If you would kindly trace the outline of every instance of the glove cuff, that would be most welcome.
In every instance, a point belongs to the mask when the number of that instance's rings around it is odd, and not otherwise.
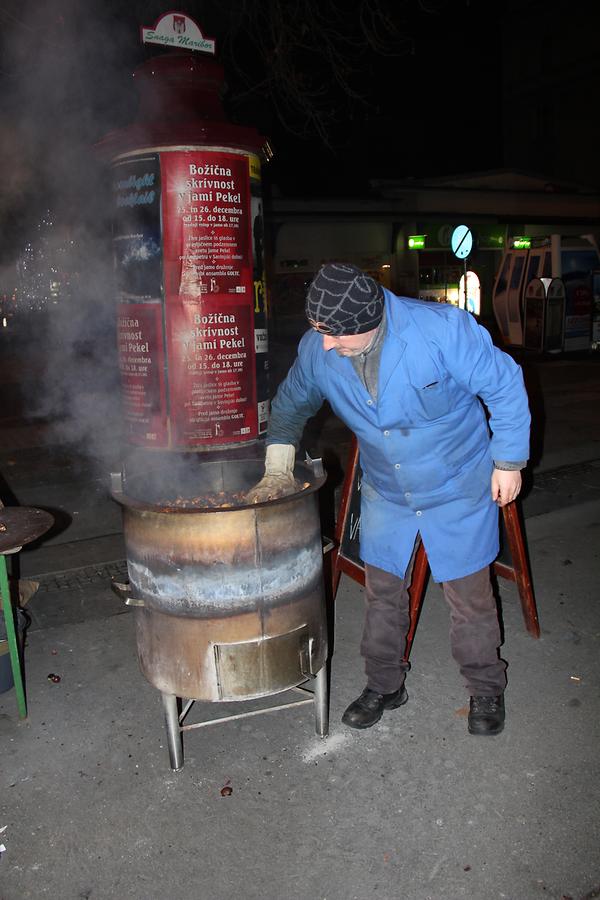
[[[265,466],[265,475],[271,475],[292,474],[295,461],[295,446],[292,444],[271,444],[266,447]]]

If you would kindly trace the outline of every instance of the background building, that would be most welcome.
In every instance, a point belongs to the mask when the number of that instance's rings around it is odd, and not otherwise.
[[[505,249],[511,247],[515,238],[525,236],[541,239],[556,234],[575,239],[587,234],[592,244],[600,242],[600,191],[538,175],[506,170],[443,177],[373,181],[370,198],[335,198],[307,199],[272,197],[268,221],[271,304],[275,333],[282,336],[301,327],[306,286],[323,261],[344,260],[364,268],[397,293],[441,301],[457,302],[459,282],[465,266],[451,253],[450,236],[456,225],[467,224],[474,234],[474,248],[467,261],[468,269],[476,272],[481,286],[480,319],[493,330],[492,289]],[[408,246],[411,235],[422,238],[417,250]]]

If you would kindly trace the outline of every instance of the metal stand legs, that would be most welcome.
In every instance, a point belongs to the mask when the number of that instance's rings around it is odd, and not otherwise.
[[[184,726],[183,721],[195,700],[189,700],[180,715],[178,711],[178,698],[173,694],[161,693],[165,715],[168,747],[171,769],[178,772],[183,766],[183,753],[182,732],[211,725],[259,715],[310,703],[314,704],[315,712],[315,731],[321,737],[327,737],[329,726],[328,672],[326,663],[314,678],[314,690],[309,690],[303,687],[297,687],[293,689],[310,697],[306,699],[250,711],[230,716],[224,716],[206,721]]]
[[[317,673],[315,680],[314,694],[315,714],[315,725],[316,733],[322,737],[326,737],[329,731],[329,701],[327,665],[324,665],[321,670]]]
[[[183,747],[181,734],[179,724],[178,701],[175,695],[163,693],[162,697],[166,723],[169,755],[171,768],[176,771],[182,768],[183,764]]]

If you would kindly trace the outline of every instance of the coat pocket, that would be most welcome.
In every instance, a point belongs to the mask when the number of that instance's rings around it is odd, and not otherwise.
[[[447,379],[442,379],[438,381],[433,381],[422,386],[413,386],[415,401],[418,411],[425,419],[430,420],[440,418],[449,412],[451,405],[451,398]]]

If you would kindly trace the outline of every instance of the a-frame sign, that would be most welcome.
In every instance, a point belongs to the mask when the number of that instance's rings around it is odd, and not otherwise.
[[[330,557],[333,595],[335,599],[342,572],[361,584],[365,583],[364,565],[359,555],[360,498],[361,475],[356,437],[353,437],[342,493],[335,533],[335,544]],[[513,502],[502,508],[501,527],[502,549],[492,568],[496,575],[515,582],[519,593],[526,629],[535,638],[539,637],[540,629],[526,550],[516,502]],[[410,628],[407,636],[405,658],[409,656],[424,595],[429,567],[426,551],[421,541],[416,553],[410,590]]]

